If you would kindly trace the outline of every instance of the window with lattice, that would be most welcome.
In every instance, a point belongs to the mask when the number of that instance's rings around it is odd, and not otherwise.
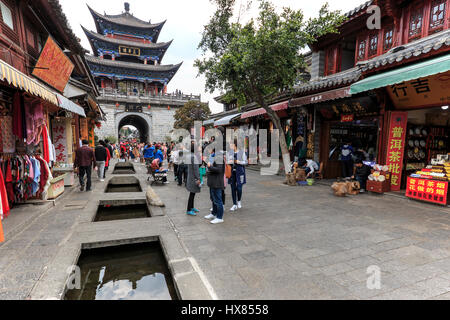
[[[392,27],[390,27],[386,29],[384,33],[384,37],[383,50],[386,51],[390,50],[392,48],[393,44],[394,28]]]
[[[409,37],[412,38],[416,37],[421,35],[422,31],[423,21],[423,8],[419,8],[421,9],[412,9],[410,17],[409,26]]]
[[[369,41],[369,57],[371,57],[377,55],[378,47],[378,34],[373,34],[375,35],[370,36]]]
[[[444,25],[446,12],[446,0],[435,0],[431,2],[430,21],[430,29],[433,29],[438,28]]]
[[[365,59],[366,49],[366,40],[364,39],[365,40],[360,40],[358,46],[357,60],[363,60]]]

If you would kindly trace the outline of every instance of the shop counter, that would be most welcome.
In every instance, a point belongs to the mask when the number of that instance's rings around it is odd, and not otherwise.
[[[406,197],[413,199],[428,202],[445,206],[450,205],[450,200],[448,196],[448,189],[449,181],[438,180],[409,177],[408,176],[407,182],[407,186]]]
[[[53,171],[55,175],[64,174],[66,174],[64,179],[64,183],[65,187],[70,187],[74,186],[75,182],[75,178],[74,169],[73,167],[59,167],[57,168],[53,168]]]
[[[65,173],[58,176],[52,180],[48,191],[48,200],[53,200],[57,198],[64,193],[65,189],[64,181],[67,175],[66,173]]]

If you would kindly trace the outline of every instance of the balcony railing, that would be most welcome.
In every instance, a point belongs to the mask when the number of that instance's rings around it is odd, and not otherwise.
[[[191,94],[189,95],[182,93],[170,93],[162,94],[164,93],[155,94],[144,92],[129,92],[123,91],[116,89],[112,89],[104,88],[100,90],[101,97],[107,98],[118,99],[126,99],[133,98],[145,100],[152,100],[177,101],[190,101],[192,100],[197,101],[201,101],[201,95],[195,95]]]

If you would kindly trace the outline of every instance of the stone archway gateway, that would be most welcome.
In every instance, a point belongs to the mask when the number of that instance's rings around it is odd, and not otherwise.
[[[150,115],[143,113],[136,113],[128,112],[126,113],[122,113],[117,115],[116,121],[116,134],[118,135],[121,128],[125,126],[129,125],[133,126],[137,128],[140,134],[141,140],[143,142],[150,142],[151,138],[151,131],[150,129],[152,124],[152,120]]]

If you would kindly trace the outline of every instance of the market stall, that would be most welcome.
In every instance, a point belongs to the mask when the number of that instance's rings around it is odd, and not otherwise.
[[[436,159],[432,159],[431,164],[407,177],[407,185],[406,196],[413,199],[443,205],[450,205],[450,199],[448,196],[448,189],[450,178],[450,153],[445,155],[438,155]]]

